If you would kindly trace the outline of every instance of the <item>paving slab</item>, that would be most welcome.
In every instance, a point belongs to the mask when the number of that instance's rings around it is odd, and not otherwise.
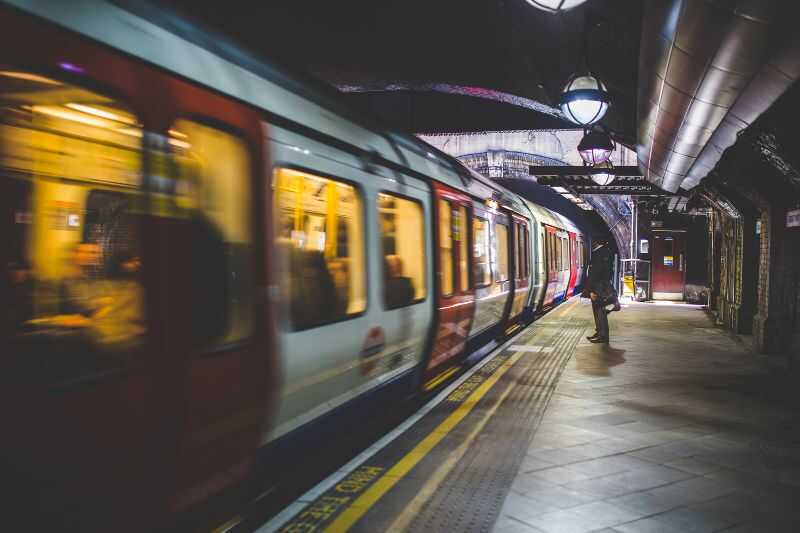
[[[632,304],[611,315],[612,340],[608,346],[580,341],[559,382],[526,454],[527,470],[519,472],[513,486],[524,488],[524,498],[510,494],[493,531],[591,532],[602,533],[767,532],[800,531],[800,410],[796,396],[783,385],[787,381],[771,369],[770,359],[753,353],[745,343],[715,325],[704,310],[695,306]],[[583,303],[571,312],[590,315],[590,307]]]

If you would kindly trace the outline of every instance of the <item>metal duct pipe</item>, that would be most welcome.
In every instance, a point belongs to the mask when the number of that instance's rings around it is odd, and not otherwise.
[[[650,181],[673,193],[680,187],[690,188],[698,184],[716,164],[725,149],[734,143],[738,132],[744,129],[769,107],[800,75],[800,38],[796,29],[798,25],[790,10],[793,2],[789,0],[648,0],[644,10],[639,72],[638,144],[637,151],[639,166]]]

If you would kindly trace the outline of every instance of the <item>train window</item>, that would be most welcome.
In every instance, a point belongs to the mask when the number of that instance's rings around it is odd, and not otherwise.
[[[521,224],[519,227],[519,264],[520,262],[518,278],[525,279],[529,276],[528,269],[527,227]]]
[[[570,262],[569,243],[568,239],[562,237],[561,241],[562,245],[562,270],[570,270]]]
[[[467,211],[464,206],[460,206],[458,210],[457,222],[456,226],[459,245],[459,261],[460,287],[463,292],[469,290],[469,276],[468,267],[469,261],[468,254]]]
[[[545,252],[547,256],[547,270],[552,272],[553,268],[552,250],[551,241],[551,236],[549,232],[545,231],[544,235],[545,237]]]
[[[524,229],[524,242],[525,264],[525,274],[526,278],[529,278],[531,274],[531,259],[530,236],[530,231],[527,226]]]
[[[192,121],[182,119],[175,122],[169,132],[169,143],[178,167],[181,200],[192,216],[191,271],[192,299],[190,303],[193,343],[200,350],[214,349],[249,338],[252,334],[254,322],[253,313],[252,233],[250,216],[251,188],[251,162],[247,147],[240,138],[230,133]]]
[[[106,96],[27,71],[0,69],[0,278],[0,352],[8,365],[4,377],[20,382],[61,385],[125,369],[139,360],[146,333],[141,276],[140,241],[135,207],[141,191],[141,140],[143,133],[136,117],[120,102]]]
[[[564,270],[563,249],[563,239],[557,236],[556,235],[555,241],[556,239],[557,254],[558,270],[559,272]]]
[[[440,256],[441,280],[441,292],[443,296],[450,296],[453,292],[454,281],[453,240],[453,236],[451,214],[452,209],[450,203],[445,200],[439,200],[439,234]]]
[[[523,279],[528,277],[528,260],[527,235],[527,227],[523,225],[524,226],[520,226],[520,232],[519,236],[520,242],[519,246],[520,250],[520,269],[521,273],[520,277]]]
[[[384,283],[384,303],[387,309],[398,308],[422,301],[426,295],[424,244],[424,218],[422,206],[418,201],[407,199],[387,193],[379,193],[378,198],[378,205],[384,261],[383,267]]]
[[[489,261],[489,224],[487,220],[477,217],[473,217],[473,239],[474,279],[475,287],[477,288],[489,286],[491,282],[491,271]]]
[[[512,229],[515,253],[514,251],[514,270],[516,279],[521,279],[520,262],[520,245],[519,247],[520,239],[520,225],[517,223],[513,223]]]
[[[277,262],[276,267],[285,322],[290,329],[300,330],[323,325],[357,315],[366,309],[366,290],[362,196],[356,188],[340,181],[285,168],[278,168],[274,175]]]
[[[503,282],[509,280],[509,265],[508,261],[509,257],[508,244],[508,230],[507,226],[500,224],[495,224],[496,248],[497,256],[496,261],[495,282]]]

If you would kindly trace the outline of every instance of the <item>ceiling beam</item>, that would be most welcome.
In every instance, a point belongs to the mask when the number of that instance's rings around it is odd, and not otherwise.
[[[646,180],[637,166],[620,166],[614,168],[615,180],[607,185],[599,185],[592,180],[589,172],[592,167],[576,166],[529,166],[529,173],[537,178],[537,182],[543,185],[563,187],[578,194],[609,194],[643,196],[659,196],[668,194],[650,182]]]

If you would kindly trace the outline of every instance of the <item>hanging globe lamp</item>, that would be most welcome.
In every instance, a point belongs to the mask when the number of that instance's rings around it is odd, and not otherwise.
[[[590,168],[589,173],[592,180],[598,185],[603,186],[607,186],[615,180],[614,165],[608,160]]]
[[[570,121],[583,127],[587,127],[601,120],[605,114],[610,103],[609,95],[605,86],[600,79],[591,74],[572,76],[563,89],[560,104],[560,108],[564,116]]]
[[[528,4],[538,9],[552,13],[557,13],[569,10],[584,3],[587,0],[526,0]]]
[[[592,166],[608,161],[615,148],[614,142],[608,134],[603,132],[590,130],[586,132],[578,145],[578,152],[585,164]]]

